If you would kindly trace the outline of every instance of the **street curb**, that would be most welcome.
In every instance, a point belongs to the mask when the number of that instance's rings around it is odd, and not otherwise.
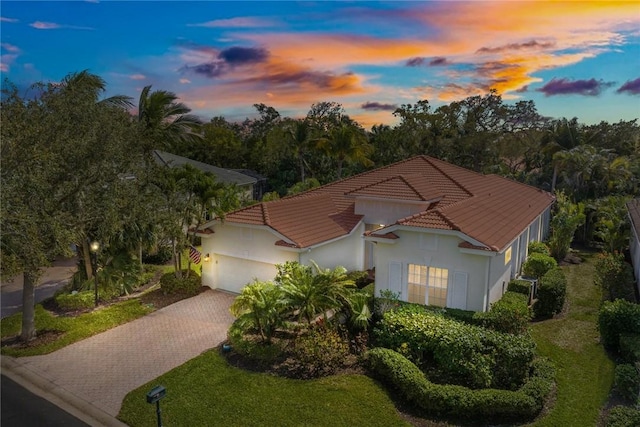
[[[0,358],[1,374],[5,375],[23,387],[49,401],[84,422],[92,426],[119,427],[127,427],[127,425],[118,420],[106,412],[87,401],[71,393],[67,390],[44,377],[36,373],[23,364],[19,359],[3,355]]]

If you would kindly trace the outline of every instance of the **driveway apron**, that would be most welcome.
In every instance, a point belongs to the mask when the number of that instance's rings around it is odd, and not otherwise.
[[[47,355],[20,358],[24,367],[45,378],[74,395],[101,409],[112,416],[116,416],[127,393],[178,366],[225,340],[227,331],[234,319],[228,311],[235,295],[219,291],[209,290],[196,296],[176,303],[136,320],[71,345]]]

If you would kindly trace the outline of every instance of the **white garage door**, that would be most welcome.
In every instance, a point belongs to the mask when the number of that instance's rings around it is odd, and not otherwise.
[[[277,272],[275,265],[272,264],[221,255],[216,255],[217,265],[217,288],[233,292],[239,293],[245,285],[252,282],[256,279],[263,281],[273,280]]]

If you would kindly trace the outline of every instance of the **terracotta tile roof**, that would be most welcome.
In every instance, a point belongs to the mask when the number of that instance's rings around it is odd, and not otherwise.
[[[361,197],[371,197],[397,200],[418,201],[433,201],[423,212],[398,220],[395,225],[458,231],[496,251],[501,250],[553,202],[553,195],[536,188],[494,175],[484,175],[426,156],[419,156],[351,177],[296,195],[274,201],[257,204],[231,213],[226,216],[226,222],[268,226],[290,241],[284,243],[303,248],[349,234],[363,217],[354,213],[356,198]],[[384,230],[376,234],[385,235]]]
[[[631,221],[631,226],[636,231],[636,235],[640,236],[640,198],[636,198],[627,202],[627,207]]]

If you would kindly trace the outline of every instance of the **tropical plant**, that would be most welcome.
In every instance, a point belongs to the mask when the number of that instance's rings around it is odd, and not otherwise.
[[[551,254],[555,259],[560,261],[567,255],[576,230],[585,220],[584,205],[580,203],[576,204],[572,203],[566,195],[561,191],[556,194],[556,208],[550,223],[551,229],[551,235],[548,244]]]
[[[286,306],[283,299],[282,289],[271,282],[264,282],[256,281],[243,288],[239,296],[235,299],[230,308],[231,313],[237,318],[234,325],[244,332],[254,330],[258,332],[263,341],[270,343],[277,328],[283,324],[284,318],[283,313]]]
[[[366,135],[362,129],[350,123],[341,123],[337,127],[333,128],[327,136],[319,139],[317,144],[318,148],[324,151],[327,155],[335,160],[337,165],[336,174],[339,180],[342,176],[343,166],[345,162],[360,164],[372,167],[373,163],[369,158],[373,150],[372,146],[368,143]]]
[[[351,303],[350,298],[351,290],[355,286],[352,280],[348,279],[346,268],[339,266],[333,269],[321,269],[315,262],[311,261],[312,266],[307,266],[294,262],[288,262],[277,266],[278,272],[275,281],[280,284],[287,305],[292,312],[297,313],[299,321],[305,320],[310,325],[320,314],[326,319],[328,310],[336,310]]]
[[[152,148],[163,148],[180,152],[180,145],[202,138],[199,132],[201,123],[200,119],[193,115],[189,114],[191,110],[184,104],[177,101],[178,97],[173,92],[162,90],[151,91],[152,85],[143,87],[139,98],[137,119],[142,128],[144,134]]]

